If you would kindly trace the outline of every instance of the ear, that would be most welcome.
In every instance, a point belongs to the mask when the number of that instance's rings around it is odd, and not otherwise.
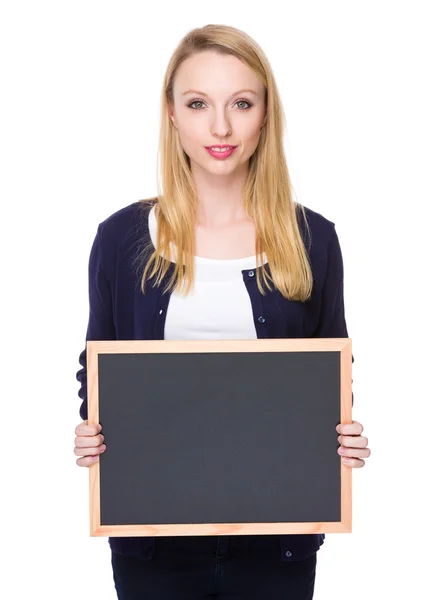
[[[171,104],[168,104],[168,115],[172,122],[175,127],[177,128],[177,127],[174,114],[173,108]]]

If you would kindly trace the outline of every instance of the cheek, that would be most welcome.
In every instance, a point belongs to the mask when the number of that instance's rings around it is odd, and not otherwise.
[[[180,141],[184,150],[189,156],[194,157],[204,150],[202,147],[205,142],[206,135],[205,133],[205,129],[199,126],[199,123],[195,123],[179,127],[179,133]]]
[[[252,127],[248,133],[249,137],[248,136],[249,141],[258,141],[261,134],[261,125],[259,122],[253,127]]]
[[[254,113],[249,119],[244,122],[240,123],[237,129],[237,133],[241,138],[244,141],[248,144],[253,144],[258,142],[261,132],[261,128],[263,121],[263,117],[258,113]]]
[[[181,139],[189,143],[198,142],[203,139],[206,135],[206,124],[201,123],[201,119],[193,119],[195,120],[190,120],[180,125],[179,130]]]
[[[251,155],[255,150],[258,145],[261,133],[260,129],[260,125],[256,126],[245,130],[240,138],[241,142],[243,146],[243,153],[247,156]]]

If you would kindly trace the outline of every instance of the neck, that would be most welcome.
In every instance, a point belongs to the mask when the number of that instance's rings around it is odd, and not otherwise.
[[[196,164],[192,170],[198,197],[197,214],[196,223],[200,226],[206,228],[222,228],[232,225],[238,221],[248,218],[245,211],[244,200],[244,190],[248,172],[246,164],[241,166],[246,168],[238,169],[230,175],[213,174],[197,168]]]

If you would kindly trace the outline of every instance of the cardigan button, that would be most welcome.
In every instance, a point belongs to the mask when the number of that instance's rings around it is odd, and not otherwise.
[[[248,277],[254,277],[255,274],[253,270],[249,271],[248,275],[250,276]]]
[[[264,323],[265,322],[265,318],[262,316],[261,315],[258,319],[259,324],[260,323]]]
[[[292,552],[288,550],[285,552],[286,557],[290,558],[292,556]]]

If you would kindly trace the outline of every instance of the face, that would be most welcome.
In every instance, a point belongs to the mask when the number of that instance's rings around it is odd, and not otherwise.
[[[218,175],[230,174],[239,169],[248,168],[248,161],[257,148],[265,118],[264,86],[255,73],[237,58],[231,55],[222,55],[210,51],[196,54],[185,60],[179,67],[174,82],[174,103],[169,109],[170,116],[179,133],[181,143],[190,160],[192,171],[199,169]],[[219,145],[230,145],[236,147],[231,154],[226,153],[218,158],[213,155],[205,148]]]

